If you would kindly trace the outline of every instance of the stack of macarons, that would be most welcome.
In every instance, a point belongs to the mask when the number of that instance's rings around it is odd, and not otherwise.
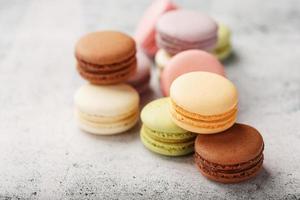
[[[181,75],[172,82],[170,92],[170,97],[164,98],[151,102],[145,106],[141,113],[141,117],[143,124],[140,135],[142,143],[150,150],[159,154],[171,156],[185,155],[195,151],[195,162],[201,173],[206,177],[212,180],[224,183],[234,183],[250,179],[256,175],[260,171],[263,161],[263,153],[264,143],[262,137],[258,131],[250,126],[236,123],[238,111],[238,93],[236,88],[232,82],[223,76],[216,73],[201,71],[193,71]],[[197,134],[196,141],[194,139]],[[192,144],[194,148],[190,148]]]
[[[169,61],[172,56],[189,49],[197,49],[209,52],[216,56],[220,60],[224,60],[231,54],[230,33],[229,27],[222,23],[218,23],[211,17],[200,12],[179,8],[170,0],[155,0],[145,12],[136,29],[135,35],[135,39],[147,55],[151,57],[155,56],[155,63],[159,70],[162,71]]]
[[[183,51],[191,49],[199,49],[204,50],[210,52],[214,49],[217,43],[217,38],[218,26],[214,19],[206,15],[199,12],[181,9],[169,12],[160,17],[156,25],[156,42],[159,49],[156,57],[155,58],[157,65],[163,68],[167,62],[164,62],[169,59],[173,56]]]
[[[77,42],[75,50],[75,55],[77,62],[77,69],[80,75],[89,82],[78,89],[75,95],[74,101],[75,105],[75,115],[81,129],[90,133],[102,135],[108,135],[120,133],[128,130],[135,125],[139,118],[139,96],[137,90],[141,93],[145,91],[148,87],[150,76],[150,62],[146,56],[141,53],[136,54],[136,44],[134,40],[126,34],[116,31],[100,31],[87,34]]]
[[[243,181],[251,178],[259,172],[262,166],[263,160],[263,149],[264,145],[262,137],[257,130],[249,126],[235,123],[237,118],[238,108],[238,95],[237,90],[233,83],[224,77],[214,73],[206,72],[190,72],[179,77],[172,83],[170,91],[170,112],[174,123],[184,129],[199,134],[196,139],[195,146],[195,162],[201,173],[206,177],[212,180],[225,183],[233,183]]]

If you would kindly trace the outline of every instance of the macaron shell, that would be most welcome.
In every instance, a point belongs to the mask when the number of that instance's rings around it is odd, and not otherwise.
[[[196,152],[204,158],[204,159],[214,163],[225,165],[232,165],[247,162],[252,159],[258,156],[262,151],[264,146],[263,139],[259,132],[251,126],[237,123],[229,129],[221,133],[207,136],[208,135],[198,135],[196,140],[195,145]]]
[[[151,77],[151,62],[147,56],[139,50],[136,56],[137,56],[137,69],[135,73],[127,80],[127,83],[133,86],[138,92],[140,94],[144,92],[149,88],[149,84]]]
[[[187,131],[179,127],[172,121],[171,116],[169,110],[169,103],[170,99],[168,98],[162,98],[153,101],[149,103],[142,109],[141,114],[141,119],[145,126],[151,129],[159,132],[176,133],[186,133]]]
[[[159,49],[156,54],[155,57],[155,63],[158,68],[162,71],[163,71],[165,67],[168,63],[170,61],[171,57],[164,49]]]
[[[139,96],[135,89],[130,86],[126,84],[110,85],[106,86],[102,86],[89,84],[86,84],[79,88],[79,89],[76,93],[74,99],[75,107],[82,112],[90,115],[111,116],[119,116],[125,114],[134,110],[138,107],[139,103]]]
[[[193,152],[194,151],[194,147],[193,146],[194,142],[193,140],[188,142],[182,143],[166,143],[158,141],[153,139],[145,132],[142,129],[140,134],[141,140],[145,147],[154,152],[162,155],[171,156],[181,156],[189,154]]]
[[[101,31],[99,32],[94,32],[87,34],[81,38],[77,43],[75,49],[75,55],[77,59],[82,60],[88,63],[99,64],[105,65],[106,64],[118,63],[134,55],[136,51],[136,47],[135,42],[131,37],[123,33],[115,31]]]
[[[78,64],[77,67],[77,69],[79,73],[82,77],[90,82],[90,83],[98,85],[108,85],[117,84],[121,83],[125,81],[136,72],[136,70],[137,66],[135,61],[129,65],[121,70],[108,73],[104,73],[102,72],[98,73],[92,72],[87,71]]]
[[[181,9],[182,10],[177,10],[171,11],[163,15],[158,21],[156,25],[157,31],[162,34],[167,35],[173,38],[177,38],[184,41],[191,43],[202,41],[216,36],[217,34],[218,25],[216,23],[213,19],[206,15],[198,12]]]
[[[98,135],[112,135],[122,133],[130,129],[137,123],[138,119],[138,112],[129,118],[119,121],[111,123],[101,123],[88,121],[80,117],[76,111],[75,114],[79,126],[82,130],[87,132],[90,133]]]
[[[165,96],[169,96],[169,92],[171,85],[176,78],[184,74],[189,72],[200,71],[205,71],[215,73],[220,75],[225,76],[224,66],[218,61],[216,57],[204,51],[198,50],[188,50],[180,53],[171,58],[163,71],[161,77],[161,87],[162,91]]]
[[[219,48],[221,48],[228,45],[229,43],[230,45],[231,32],[228,26],[224,24],[220,23],[218,27],[219,27],[218,30],[218,41],[216,46],[217,50]]]
[[[147,10],[146,10],[138,24],[137,28],[135,32],[135,39],[142,47],[147,54],[151,56],[154,56],[157,50],[157,47],[155,41],[155,25],[157,21],[162,14],[171,10],[177,9],[176,8],[176,6],[169,0],[156,0],[152,2],[152,3]]]
[[[238,102],[238,96],[237,91],[235,87],[232,82],[222,76],[214,73],[206,72],[201,72],[191,72],[184,74],[180,76],[172,83],[170,91],[170,96],[173,102],[185,110],[189,112],[204,115],[216,115],[228,112],[236,106]]]

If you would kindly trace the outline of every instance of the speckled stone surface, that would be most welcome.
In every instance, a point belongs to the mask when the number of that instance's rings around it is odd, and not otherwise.
[[[51,1],[41,0],[24,1],[18,0],[1,0],[0,5],[0,194],[0,199],[229,199],[300,199],[300,56],[300,0],[275,1],[271,0],[228,0],[176,1],[181,6],[206,12],[229,25],[233,32],[234,56],[225,63],[227,75],[238,87],[240,94],[240,105],[239,122],[250,124],[260,130],[265,140],[265,158],[264,169],[257,178],[241,184],[225,185],[212,182],[202,177],[194,165],[192,157],[169,158],[150,153],[140,142],[138,134],[139,126],[125,134],[111,137],[99,137],[87,134],[78,129],[73,116],[73,95],[77,88],[84,82],[76,72],[73,51],[76,40],[84,33],[101,29],[118,29],[131,34],[144,9],[151,1],[117,0],[55,0]],[[144,103],[160,95],[157,85],[157,76],[152,79],[153,92],[143,99]]]

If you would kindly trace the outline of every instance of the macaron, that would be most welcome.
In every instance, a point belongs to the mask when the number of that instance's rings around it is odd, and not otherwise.
[[[128,130],[134,126],[138,120],[139,114],[139,96],[135,89],[129,85],[125,84],[107,85],[105,86],[95,85],[88,83],[79,88],[75,95],[74,99],[75,107],[75,115],[78,122],[80,128],[85,131],[93,134],[104,135],[110,135],[124,132]]]
[[[128,80],[127,83],[134,87],[138,92],[139,94],[143,94],[145,92],[149,89],[149,85],[151,77],[151,62],[147,56],[141,51],[138,51],[136,57],[137,55],[137,68],[136,73],[131,76]]]
[[[190,72],[182,75],[173,81],[170,91],[171,104],[170,109],[171,115],[173,122],[183,129],[200,134],[212,134],[221,132],[231,127],[235,122],[237,117],[238,103],[238,96],[237,89],[231,81],[220,75],[209,72],[201,72]]]
[[[205,71],[215,73],[220,75],[225,76],[224,68],[222,64],[218,60],[216,57],[211,54],[201,50],[187,50],[182,52],[181,52],[172,57],[166,66],[161,76],[160,83],[161,89],[164,96],[169,96],[169,91],[172,83],[175,79],[181,75],[189,72],[198,71]]]
[[[224,60],[230,56],[232,50],[231,41],[231,32],[229,28],[229,27],[224,24],[220,23],[219,25],[218,34],[218,41],[216,47],[213,52],[220,60]]]
[[[77,60],[77,68],[81,76],[85,79],[94,84],[104,85],[121,83],[125,81],[135,72],[136,68],[136,45],[134,40],[129,36],[123,33],[115,31],[101,31],[97,32],[94,32],[87,34],[80,39],[77,43],[75,49],[75,56]]]
[[[186,10],[182,9],[178,9],[167,13],[160,17],[156,25],[157,34],[156,35],[156,42],[159,48],[166,50],[170,55],[174,55],[182,51],[190,49],[201,49],[207,51],[212,51],[217,43],[217,37],[218,25],[212,18],[207,15],[194,11]]]
[[[151,57],[152,57],[156,54],[157,48],[155,40],[155,35],[156,31],[155,29],[155,25],[160,16],[168,11],[176,9],[176,5],[170,0],[154,0],[151,5],[147,8],[139,22],[135,32],[135,36],[134,37],[136,41],[142,48],[145,52],[145,53]]]
[[[254,128],[248,125],[236,123],[229,129],[221,133],[212,135],[198,135],[195,142],[195,162],[201,173],[206,177],[211,180],[223,183],[235,183],[247,180],[257,175],[262,168],[264,156],[263,157],[264,142],[260,133]]]
[[[145,147],[154,152],[162,155],[171,156],[180,156],[188,154],[194,152],[194,142],[196,135],[181,128],[176,125],[171,119],[169,111],[169,98],[163,98],[152,101],[145,106],[141,112],[141,119],[143,123],[140,134],[141,140]]]
[[[171,54],[170,56],[164,49],[159,49],[155,55],[155,63],[158,68],[160,73],[162,72],[171,58]]]

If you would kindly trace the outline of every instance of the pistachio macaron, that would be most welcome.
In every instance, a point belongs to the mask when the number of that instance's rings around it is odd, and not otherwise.
[[[212,134],[221,132],[231,127],[235,122],[237,117],[238,103],[238,93],[236,87],[231,81],[224,77],[214,73],[197,71],[199,72],[192,72],[181,75],[172,83],[170,91],[171,104],[170,108],[171,116],[174,122],[175,123],[182,128],[189,131],[201,134]]]
[[[230,56],[232,50],[231,39],[231,32],[228,26],[224,24],[220,23],[218,27],[218,38],[216,47],[213,51],[213,54],[218,57],[219,60],[224,60]]]
[[[179,156],[188,154],[194,152],[194,142],[196,134],[192,133],[181,128],[174,123],[171,118],[169,111],[169,98],[162,98],[153,101],[149,103],[145,106],[141,112],[141,119],[143,123],[140,134],[141,140],[145,147],[152,151],[162,155],[173,156]]]

